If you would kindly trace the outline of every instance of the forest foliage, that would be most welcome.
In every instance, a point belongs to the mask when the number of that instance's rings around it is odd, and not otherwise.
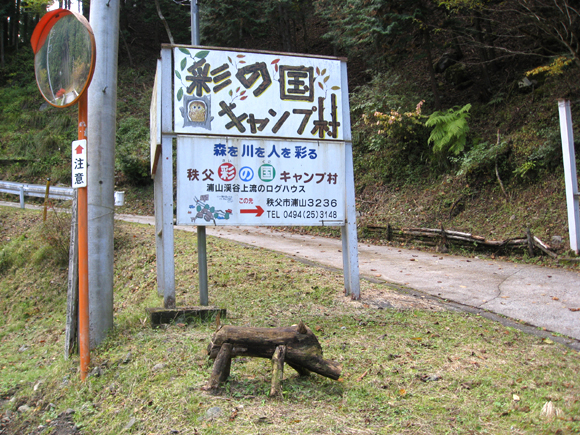
[[[486,168],[499,165],[499,174],[514,182],[529,181],[553,167],[559,156],[555,96],[577,100],[580,90],[577,79],[580,66],[580,9],[572,0],[314,0],[199,0],[202,45],[345,56],[349,58],[349,78],[355,159],[360,182],[406,183],[447,174],[463,177],[495,177]],[[123,149],[123,158],[116,163],[127,180],[142,183],[147,179],[147,142],[148,92],[160,46],[172,39],[179,44],[190,44],[189,0],[121,0],[119,57],[121,69],[118,146]],[[59,143],[69,141],[71,135],[60,125],[49,133],[43,132],[54,120],[44,112],[34,110],[39,100],[30,94],[34,71],[29,43],[31,33],[50,1],[46,0],[0,0],[0,82],[2,97],[17,101],[3,105],[0,116],[3,122],[0,156],[40,157],[35,174],[54,169],[51,161]],[[88,0],[81,1],[83,14],[90,16]],[[70,0],[60,0],[60,6],[70,7]]]

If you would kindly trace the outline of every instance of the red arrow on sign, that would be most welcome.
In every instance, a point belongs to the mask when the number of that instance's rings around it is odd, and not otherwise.
[[[75,148],[76,154],[82,154],[84,148],[80,145],[79,145]]]
[[[259,205],[254,209],[244,209],[240,210],[240,213],[251,214],[256,214],[256,217],[260,217],[263,213],[264,211]]]

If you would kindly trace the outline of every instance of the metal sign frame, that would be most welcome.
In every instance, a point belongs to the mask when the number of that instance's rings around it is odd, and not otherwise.
[[[164,297],[164,307],[175,307],[173,144],[182,135],[193,135],[221,139],[273,140],[273,127],[281,126],[281,119],[295,114],[297,121],[283,130],[279,128],[280,135],[275,139],[329,142],[342,147],[341,165],[344,169],[344,191],[342,219],[334,224],[341,227],[345,294],[357,300],[360,296],[353,161],[346,60],[337,58],[302,55],[290,56],[286,53],[263,52],[194,46],[163,45],[157,68],[151,108],[151,166],[155,192],[156,242],[159,295]],[[259,96],[267,88],[273,88],[273,80],[267,85],[261,85],[267,70],[272,75],[290,70],[297,65],[303,66],[316,75],[311,79],[297,73],[290,80],[307,92],[312,85],[325,92],[332,104],[327,104],[313,93],[299,107],[287,108],[284,101],[288,95],[279,90],[281,106],[272,107],[272,97],[264,98],[267,107],[258,115],[253,104],[251,113],[244,109],[241,98],[251,93]],[[205,92],[199,90],[200,83],[208,83],[210,74],[218,78],[212,85],[218,86],[229,78],[222,75],[227,68],[217,71],[207,66],[203,60],[213,51],[225,52],[224,56],[234,64],[236,59],[249,61],[232,68],[230,74],[242,82],[243,86],[236,86],[220,95],[229,97],[210,102]],[[317,59],[335,67],[331,75],[328,68],[316,68]],[[250,67],[265,57],[269,60],[269,64],[254,66],[255,71]],[[180,92],[178,88],[188,83],[190,92]],[[185,119],[193,102],[194,106],[190,119]],[[236,125],[235,119],[246,121],[245,126]],[[201,108],[207,110],[203,117],[196,111]],[[217,129],[217,118],[225,119]],[[265,124],[272,130],[260,129]],[[296,82],[305,79],[306,85]],[[266,122],[267,115],[273,118]],[[279,74],[277,78],[281,89]]]

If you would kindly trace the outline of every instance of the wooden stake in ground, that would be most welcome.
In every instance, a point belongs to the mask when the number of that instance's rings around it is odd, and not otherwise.
[[[78,225],[77,218],[77,193],[75,189],[71,211],[71,225],[69,255],[68,288],[67,293],[67,307],[65,337],[65,358],[67,361],[77,345],[78,337],[78,300],[79,296],[78,289],[79,280],[78,271],[78,255],[77,232]]]

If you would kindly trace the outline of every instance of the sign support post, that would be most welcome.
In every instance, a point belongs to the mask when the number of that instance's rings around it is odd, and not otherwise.
[[[174,249],[173,206],[173,157],[172,112],[173,102],[171,82],[172,66],[172,54],[170,49],[163,48],[161,54],[161,132],[161,153],[155,179],[156,193],[161,191],[161,209],[156,210],[161,213],[160,227],[157,228],[157,252],[163,251],[162,259],[162,288],[164,300],[164,308],[169,309],[175,308],[175,282]]]

